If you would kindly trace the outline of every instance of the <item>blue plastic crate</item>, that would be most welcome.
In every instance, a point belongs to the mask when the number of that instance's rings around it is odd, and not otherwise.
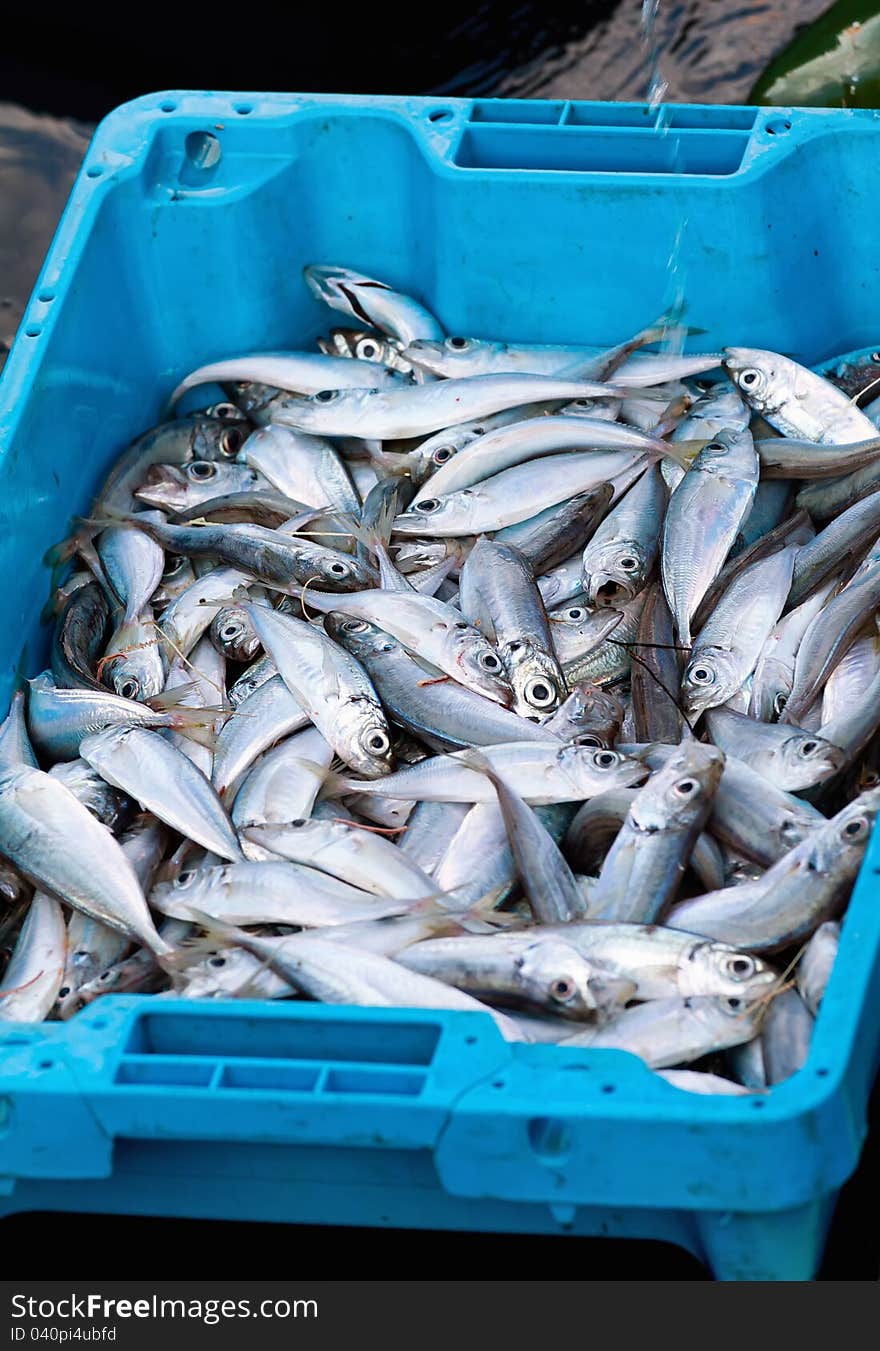
[[[4,699],[17,669],[38,670],[47,646],[36,620],[49,586],[41,555],[88,503],[108,465],[130,438],[157,419],[172,385],[192,366],[239,351],[301,345],[330,325],[300,280],[304,262],[343,261],[422,297],[449,331],[532,341],[617,342],[684,295],[703,347],[728,342],[773,347],[812,363],[880,339],[880,263],[873,222],[880,121],[870,112],[482,100],[478,101],[186,93],[153,94],[117,110],[98,128],[0,383],[0,627]],[[214,1004],[108,997],[67,1024],[0,1026],[0,1211],[50,1209],[663,1238],[685,1245],[726,1279],[808,1279],[815,1270],[837,1191],[855,1168],[865,1132],[865,1108],[880,1049],[880,836],[862,868],[806,1068],[761,1099],[693,1097],[669,1086],[629,1054],[505,1044],[487,1016],[268,1004]]]

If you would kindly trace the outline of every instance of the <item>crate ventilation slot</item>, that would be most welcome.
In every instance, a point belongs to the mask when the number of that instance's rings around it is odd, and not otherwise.
[[[121,1085],[146,1085],[226,1091],[414,1096],[421,1093],[440,1038],[440,1026],[422,1022],[387,1022],[365,1023],[344,1019],[282,1019],[220,1015],[220,1009],[207,1013],[144,1012],[135,1020],[115,1070],[115,1082]]]
[[[722,176],[736,174],[742,163],[756,116],[756,110],[667,105],[656,109],[646,104],[601,104],[532,100],[476,100],[471,107],[470,118],[455,152],[455,163],[463,168]]]

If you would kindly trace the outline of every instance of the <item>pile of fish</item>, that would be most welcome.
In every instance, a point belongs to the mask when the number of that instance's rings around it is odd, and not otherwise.
[[[0,1018],[27,1021],[68,1017],[110,991],[190,998],[310,999],[336,1003],[485,1011],[509,1040],[628,1049],[681,1089],[733,1094],[763,1091],[801,1067],[839,943],[839,925],[880,804],[880,438],[868,398],[878,361],[853,359],[822,376],[778,353],[738,347],[685,355],[680,318],[668,317],[614,348],[519,345],[450,335],[419,301],[344,267],[308,266],[310,293],[346,319],[311,351],[236,355],[194,371],[174,390],[166,419],[126,448],[72,536],[51,552],[55,575],[51,665],[17,692],[0,734],[0,930],[7,963],[0,981]]]

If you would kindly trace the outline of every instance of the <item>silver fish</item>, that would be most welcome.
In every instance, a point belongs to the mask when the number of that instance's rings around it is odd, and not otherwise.
[[[246,440],[239,453],[238,460],[255,470],[281,493],[294,500],[316,508],[327,507],[337,511],[359,513],[360,500],[343,459],[329,442],[282,426],[270,425],[258,429]]]
[[[546,509],[633,471],[642,461],[628,452],[564,452],[557,455],[528,460],[491,476],[470,487],[441,496],[428,497],[421,491],[412,506],[394,520],[394,532],[406,535],[470,535],[498,531],[504,527],[528,520]]]
[[[243,857],[240,845],[221,801],[205,775],[172,745],[151,731],[130,727],[110,729],[85,738],[80,747],[81,756],[108,781],[127,793],[169,826],[223,858],[235,860]]]
[[[621,829],[611,847],[590,898],[590,918],[619,922],[653,923],[675,895],[685,871],[694,842],[707,821],[724,766],[723,754],[694,740],[683,744],[636,794]]]
[[[183,466],[169,465],[152,465],[134,495],[138,502],[165,511],[181,512],[230,494],[244,493],[268,487],[268,480],[247,464],[200,460],[194,460]]]
[[[568,451],[630,451],[643,455],[675,457],[666,442],[619,423],[580,417],[550,415],[531,418],[491,430],[471,442],[443,463],[421,487],[421,497],[439,497],[463,490],[527,460]],[[553,462],[548,460],[548,470]]]
[[[389,334],[405,346],[418,339],[442,340],[444,333],[442,327],[426,307],[412,297],[397,291],[385,283],[338,265],[310,264],[303,269],[304,281],[314,296],[335,310]]]
[[[762,723],[723,706],[706,711],[706,728],[714,744],[726,753],[732,753],[784,791],[795,792],[812,787],[835,774],[843,766],[844,754],[842,750],[821,737],[787,725]]]
[[[520,717],[455,680],[431,675],[411,656],[397,639],[365,620],[331,611],[325,617],[326,631],[359,661],[367,672],[384,706],[394,719],[409,730],[445,747],[460,748],[472,745],[491,745],[500,741],[523,740],[552,743],[556,734]]]
[[[627,1051],[643,1059],[650,1068],[657,1069],[686,1064],[710,1053],[751,1040],[759,1025],[764,1006],[759,1003],[750,1004],[741,996],[727,997],[709,995],[655,1000],[626,1009],[598,1028],[589,1027],[560,1043],[568,1047],[612,1048]]]
[[[53,1006],[63,979],[67,939],[62,908],[55,898],[37,891],[34,896],[4,974],[0,998],[0,1021],[38,1023],[44,1020]]]
[[[203,383],[222,383],[252,382],[309,395],[323,389],[361,387],[369,389],[389,388],[399,384],[401,377],[379,363],[333,357],[311,352],[268,352],[236,357],[207,364],[193,371],[174,388],[170,401],[173,405],[189,390]]]
[[[235,703],[233,713],[219,733],[215,742],[212,781],[220,797],[227,796],[257,757],[279,739],[306,726],[310,721],[308,712],[288,688],[277,672]]]
[[[400,912],[402,903],[373,895],[316,869],[285,861],[242,862],[182,872],[175,882],[156,885],[150,893],[150,903],[154,908],[171,917],[201,921],[202,915],[234,925],[281,924],[312,928],[361,919],[375,919]]]
[[[528,803],[536,805],[567,801],[580,801],[606,789],[635,783],[645,776],[644,766],[613,751],[575,745],[543,745],[531,742],[517,742],[483,748],[491,767]],[[380,779],[364,782],[342,779],[335,783],[334,791],[351,791],[420,800],[475,802],[494,802],[494,790],[484,775],[467,766],[468,751],[447,755],[439,755]]]
[[[82,689],[58,689],[47,671],[28,682],[28,726],[35,748],[49,761],[70,760],[77,758],[83,738],[104,728],[134,726],[156,729],[175,728],[195,736],[213,721],[213,715],[203,710],[178,706],[156,709],[106,691],[100,692]]]
[[[750,406],[785,436],[804,438],[827,444],[845,444],[874,437],[876,428],[849,397],[828,380],[794,361],[777,353],[754,348],[726,347],[724,353],[723,366]]]
[[[797,967],[797,988],[811,1015],[816,1016],[836,960],[840,938],[840,924],[833,921],[826,921],[817,928],[810,939]]]
[[[64,785],[41,771],[25,766],[0,767],[0,836],[3,853],[40,889],[44,890],[127,934],[161,958],[173,950],[155,931],[138,879],[118,843]]]
[[[274,421],[322,436],[351,436],[365,439],[393,440],[427,436],[439,430],[512,408],[550,400],[601,397],[614,391],[601,384],[516,374],[493,375],[397,388],[345,389],[328,385],[309,397],[291,398],[274,415]]]
[[[768,639],[782,612],[790,587],[796,548],[789,547],[751,565],[733,581],[696,639],[682,680],[682,695],[685,713],[690,718],[696,718],[708,708],[726,703],[737,693],[753,670]]]
[[[759,465],[750,433],[746,430],[721,431],[703,447],[670,499],[664,522],[661,556],[661,572],[664,589],[680,641],[685,646],[691,646],[691,619],[709,586],[722,567],[753,500],[758,480]]]
[[[831,819],[813,829],[804,840],[765,872],[761,879],[682,902],[668,915],[667,924],[723,941],[736,942],[754,952],[771,952],[808,937],[821,922],[833,917],[862,862],[873,823],[880,805],[880,792],[876,790],[862,795]]]
[[[368,675],[358,661],[336,644],[323,630],[292,616],[255,606],[250,609],[251,619],[264,647],[275,663],[284,682],[299,705],[346,764],[369,776],[386,774],[392,763],[391,739],[386,717]]]
[[[245,827],[245,838],[283,859],[318,869],[372,894],[399,901],[411,901],[436,896],[441,887],[418,866],[416,862],[386,838],[342,820],[300,818],[281,823]]]
[[[480,537],[460,572],[460,602],[462,614],[496,645],[514,693],[513,710],[524,718],[543,718],[556,710],[567,692],[565,680],[555,652],[546,613],[530,567],[523,555],[516,548]]]
[[[488,999],[516,1000],[571,1019],[586,1021],[602,1017],[633,994],[634,985],[590,962],[561,938],[544,939],[539,933],[430,939],[406,948],[396,958],[405,967]]]
[[[650,466],[613,508],[598,527],[582,554],[583,588],[590,606],[616,607],[629,601],[645,586],[657,557],[661,524],[666,506],[666,493],[658,466]]]

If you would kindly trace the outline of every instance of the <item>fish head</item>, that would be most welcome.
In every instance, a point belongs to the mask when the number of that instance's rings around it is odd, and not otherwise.
[[[211,642],[218,652],[233,661],[251,661],[261,649],[261,644],[249,619],[247,612],[239,607],[227,607],[218,611],[211,624],[209,634]]]
[[[118,654],[103,662],[100,669],[102,683],[118,695],[124,698],[141,702],[160,694],[164,688],[166,674],[159,643],[156,639],[157,630],[153,627],[150,637],[145,641],[134,636],[129,646],[123,645]]]
[[[644,586],[649,565],[647,550],[637,540],[620,540],[598,545],[595,549],[588,545],[584,555],[583,589],[588,598],[590,606],[597,608],[612,608],[630,601]]]
[[[322,546],[309,544],[298,536],[300,563],[306,568],[309,576],[320,579],[320,589],[338,592],[356,592],[368,589],[375,584],[376,576],[372,569],[354,556]],[[305,599],[308,604],[307,593]]]
[[[157,464],[150,466],[142,484],[134,493],[136,499],[158,509],[182,511],[217,497],[233,493],[250,491],[260,483],[260,475],[249,466],[212,460],[193,460],[183,466]]]
[[[688,949],[678,964],[678,987],[684,995],[713,995],[729,998],[745,998],[747,1004],[768,993],[779,980],[779,974],[759,957],[719,942],[695,942],[694,946]]]
[[[390,730],[381,708],[363,700],[355,700],[350,702],[345,713],[340,720],[348,749],[347,760],[350,766],[365,777],[372,779],[378,778],[390,772],[395,764]]]
[[[612,746],[623,721],[625,711],[619,699],[611,692],[586,681],[572,690],[554,719],[554,728],[563,740],[577,739],[581,745]]]
[[[250,425],[233,403],[215,405],[214,416],[197,422],[192,437],[192,459],[197,461],[234,460],[249,435]]]
[[[467,525],[470,507],[477,501],[477,493],[475,489],[467,488],[442,496],[417,498],[409,508],[395,519],[392,530],[396,533],[409,534],[442,535],[448,531],[452,533],[462,533],[460,525]]]
[[[686,717],[696,719],[708,708],[727,703],[737,692],[740,682],[734,670],[731,655],[724,648],[708,647],[692,655],[685,670],[681,691]]]
[[[411,342],[403,351],[404,359],[420,369],[439,377],[466,377],[489,372],[492,368],[492,357],[505,351],[505,344],[453,335],[444,340],[418,339]]]
[[[383,391],[378,388],[366,389],[328,388],[309,395],[285,394],[284,399],[283,417],[278,420],[298,430],[323,435],[340,435],[338,427],[341,418],[351,430],[346,433],[355,436],[359,435],[357,426],[360,415],[369,408],[369,398],[380,396]]]
[[[730,994],[717,994],[690,997],[685,1001],[689,1007],[689,1012],[710,1031],[717,1035],[719,1049],[751,1040],[758,1032],[770,992],[766,987],[759,991],[743,990]]]
[[[479,432],[470,423],[462,426],[448,429],[435,434],[410,451],[407,457],[410,478],[415,485],[419,486],[440,469],[452,460],[459,451],[482,435],[482,425]]]
[[[648,784],[634,801],[629,813],[632,823],[637,829],[650,833],[666,829],[686,829],[696,821],[705,818],[722,776],[725,757],[716,747],[693,741],[686,743],[669,758],[663,768],[655,772]]]
[[[562,940],[538,940],[522,952],[516,962],[516,977],[518,986],[524,996],[541,1007],[574,1019],[592,1018],[597,1010],[597,1002],[590,983],[595,969],[577,950]]]
[[[723,354],[722,366],[750,406],[760,412],[772,411],[778,405],[781,388],[789,379],[789,363],[785,357],[766,350],[741,347],[726,347]]]
[[[512,703],[513,691],[506,674],[503,662],[497,650],[478,630],[464,620],[450,623],[446,630],[445,643],[451,662],[460,673],[458,678],[462,684],[506,707]]]
[[[543,720],[554,713],[559,706],[564,694],[557,665],[547,654],[527,639],[515,639],[505,645],[502,652],[503,664],[513,690],[513,709],[522,716],[534,720]]]
[[[777,784],[788,792],[800,791],[822,782],[841,769],[846,759],[845,752],[817,734],[806,732],[797,732],[782,743],[774,757],[777,764]]]
[[[643,781],[648,777],[649,771],[641,761],[625,756],[613,749],[578,744],[574,742],[562,746],[556,757],[557,763],[571,781],[572,787],[571,801],[579,801],[588,799],[610,790],[632,786]]]
[[[377,626],[364,619],[335,611],[330,611],[324,615],[324,626],[327,633],[337,642],[360,661],[370,658],[381,658],[382,655],[402,650],[399,642]]]

